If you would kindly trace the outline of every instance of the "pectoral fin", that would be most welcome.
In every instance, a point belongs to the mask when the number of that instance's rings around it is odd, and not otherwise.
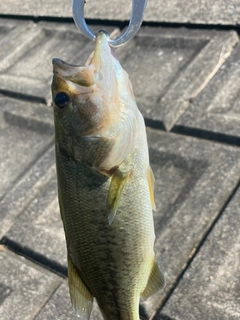
[[[117,169],[113,175],[112,178],[108,194],[107,203],[108,217],[109,225],[110,223],[111,225],[114,220],[119,204],[120,199],[122,192],[123,189],[126,183],[132,172],[132,169],[125,171],[125,172],[119,169]]]
[[[85,318],[87,320],[90,318],[91,308],[92,310],[93,297],[92,295],[81,279],[70,257],[68,255],[68,279],[70,296],[72,304],[78,314]]]
[[[141,297],[145,299],[146,298],[147,298],[161,289],[165,286],[165,278],[163,274],[155,260],[153,262],[153,266],[149,277],[147,285],[143,292],[141,293]]]
[[[150,195],[151,205],[153,210],[154,210],[155,212],[156,208],[154,197],[154,183],[155,179],[153,173],[153,172],[150,166],[149,166],[147,174],[148,180],[149,191]]]

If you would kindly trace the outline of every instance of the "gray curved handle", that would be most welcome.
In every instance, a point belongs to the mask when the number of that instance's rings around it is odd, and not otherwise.
[[[124,44],[134,37],[137,32],[142,24],[143,16],[146,6],[148,0],[132,0],[132,11],[130,20],[129,25],[127,29],[119,38],[115,39],[109,39],[109,44],[113,47],[118,47]],[[96,36],[88,27],[85,20],[84,15],[84,8],[85,0],[73,0],[72,4],[73,16],[75,23],[79,29],[87,38],[91,40],[95,40]]]

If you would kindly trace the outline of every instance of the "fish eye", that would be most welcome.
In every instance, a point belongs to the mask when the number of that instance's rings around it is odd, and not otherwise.
[[[54,99],[55,104],[58,108],[62,109],[66,107],[69,104],[70,100],[69,96],[64,92],[60,92],[58,93],[57,93]]]

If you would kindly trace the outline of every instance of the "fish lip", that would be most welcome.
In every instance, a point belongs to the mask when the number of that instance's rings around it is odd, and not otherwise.
[[[83,67],[78,65],[70,64],[58,58],[54,58],[52,59],[53,69],[53,73],[56,75],[64,77],[68,76],[72,76],[75,73],[79,72],[80,69],[85,68]]]
[[[70,82],[78,84],[82,86],[86,86],[84,84],[88,67],[71,64],[69,64],[58,58],[54,58],[52,61],[53,65],[53,73],[55,78],[60,78],[65,81],[69,80]],[[93,80],[92,82],[90,81],[88,85],[93,84]],[[79,81],[81,82],[83,83],[79,83]]]
[[[66,70],[70,67],[75,68],[79,68],[79,65],[70,64],[58,58],[53,58],[52,61],[53,67],[57,67],[61,69]]]
[[[60,76],[62,75],[62,71],[67,71],[67,63],[62,60],[58,58],[54,58],[52,59],[53,69],[53,74],[56,75]]]
[[[92,60],[92,64],[93,64],[97,73],[103,68],[106,67],[111,69],[112,65],[111,60],[113,55],[112,53],[112,49],[109,44],[108,39],[109,39],[109,35],[104,31],[103,30],[99,30],[97,35],[94,52]]]

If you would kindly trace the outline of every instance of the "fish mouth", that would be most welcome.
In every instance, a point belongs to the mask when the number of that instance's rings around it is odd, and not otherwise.
[[[63,80],[81,86],[88,87],[93,85],[94,83],[94,79],[93,68],[89,67],[82,66],[70,64],[63,61],[63,60],[56,58],[55,57],[52,61],[53,65],[53,71],[54,77],[57,81],[58,78],[61,82]]]
[[[110,46],[108,41],[109,37],[107,33],[103,31],[99,31],[96,40],[94,53],[91,61],[89,65],[81,66],[67,63],[59,58],[55,58],[52,60],[53,66],[53,72],[54,76],[52,85],[53,91],[68,91],[73,94],[81,94],[87,92],[92,93],[95,89],[92,88],[104,89],[110,97],[112,96],[116,90],[116,85],[117,81],[115,73],[117,66],[117,61],[114,50]]]
[[[58,58],[53,58],[52,62],[53,66],[53,71],[54,75],[56,75],[64,77],[68,77],[72,76],[85,68],[78,65],[75,65],[67,63],[62,60]]]
[[[109,46],[108,40],[109,36],[105,31],[100,30],[97,35],[94,53],[92,59],[92,60],[88,66],[81,66],[67,63],[59,58],[55,58],[52,60],[53,66],[53,73],[55,77],[59,77],[65,80],[68,80],[76,84],[84,86],[90,86],[97,82],[96,81],[97,77],[100,81],[101,76],[104,72],[109,75],[113,71],[113,67],[112,58],[116,58],[114,50]]]
[[[52,62],[54,67],[57,68],[61,69],[62,70],[68,70],[69,68],[73,68],[73,69],[80,66],[72,64],[67,63],[62,60],[58,58],[53,58]]]
[[[114,57],[114,61],[116,57],[114,49],[110,47],[109,42],[108,43],[109,38],[108,34],[104,31],[100,30],[98,33],[96,40],[95,48],[93,57],[91,62],[94,66],[96,71],[96,73],[101,73],[103,69],[104,71],[105,69],[105,73],[109,73],[110,71],[114,69],[113,64],[113,59]]]

